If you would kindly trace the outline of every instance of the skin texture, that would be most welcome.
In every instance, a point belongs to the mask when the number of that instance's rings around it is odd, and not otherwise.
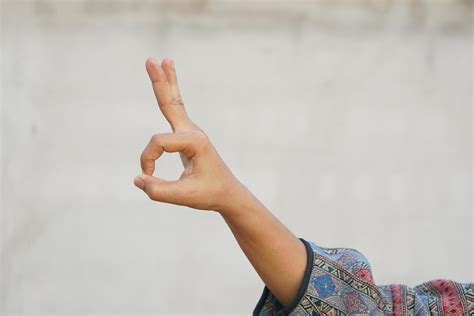
[[[162,133],[153,135],[140,158],[142,174],[135,178],[134,184],[141,189],[154,201],[181,205],[200,210],[215,211],[222,216],[232,232],[242,250],[263,281],[282,304],[287,305],[293,300],[302,281],[306,264],[307,256],[304,244],[269,211],[233,174],[219,155],[206,133],[188,118],[180,93],[173,59],[165,58],[160,64],[153,58],[147,58],[146,67],[160,109],[166,119],[171,124],[172,133]],[[165,152],[179,152],[185,170],[178,180],[164,180],[154,176],[155,162]]]

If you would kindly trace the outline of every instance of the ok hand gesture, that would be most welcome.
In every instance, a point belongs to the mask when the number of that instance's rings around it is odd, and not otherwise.
[[[230,196],[234,193],[242,190],[243,185],[237,180],[221,158],[203,130],[196,125],[187,115],[179,90],[173,59],[165,58],[160,65],[153,57],[146,60],[146,67],[160,110],[171,126],[173,133],[161,133],[153,135],[140,157],[142,174],[135,178],[134,184],[145,192],[152,200],[186,206],[197,209],[222,211],[231,205]],[[183,172],[178,180],[165,180],[153,175],[155,168],[155,161],[159,159],[164,152],[179,152],[184,168]]]

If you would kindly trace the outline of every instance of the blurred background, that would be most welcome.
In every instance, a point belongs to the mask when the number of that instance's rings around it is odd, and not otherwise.
[[[432,279],[447,278],[460,282],[473,281],[472,132],[473,47],[472,26],[473,1],[393,1],[389,0],[317,1],[234,1],[212,0],[188,1],[32,1],[1,0],[1,260],[0,315],[249,315],[260,297],[263,285],[218,214],[153,202],[133,186],[133,178],[140,172],[139,155],[153,133],[171,131],[158,109],[143,64],[149,55],[174,58],[187,111],[193,120],[205,130],[235,175],[298,236],[324,247],[349,247],[358,249],[370,260],[376,284],[402,283],[412,286]],[[178,154],[164,156],[158,163],[158,174],[170,179],[179,177],[182,167]]]

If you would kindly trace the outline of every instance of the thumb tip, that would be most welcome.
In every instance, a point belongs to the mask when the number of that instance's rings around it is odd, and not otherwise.
[[[142,190],[144,189],[145,183],[143,178],[139,176],[137,176],[134,180],[134,182],[135,186]]]

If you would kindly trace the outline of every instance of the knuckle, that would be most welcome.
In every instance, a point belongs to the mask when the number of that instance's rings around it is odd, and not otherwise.
[[[150,142],[150,143],[157,144],[159,144],[161,140],[161,135],[159,134],[155,134],[151,137]]]
[[[179,94],[178,96],[173,96],[170,101],[170,104],[176,106],[184,106],[184,103],[182,98]]]
[[[152,186],[152,187],[147,190],[147,192],[146,192],[150,200],[157,201],[159,201],[159,198],[157,190]]]
[[[208,137],[204,132],[200,131],[194,131],[192,137],[193,137],[193,141],[198,147],[202,147],[206,146],[209,142],[209,138]]]
[[[160,202],[160,200],[158,198],[151,194],[148,195],[148,196],[150,200],[156,202]]]

